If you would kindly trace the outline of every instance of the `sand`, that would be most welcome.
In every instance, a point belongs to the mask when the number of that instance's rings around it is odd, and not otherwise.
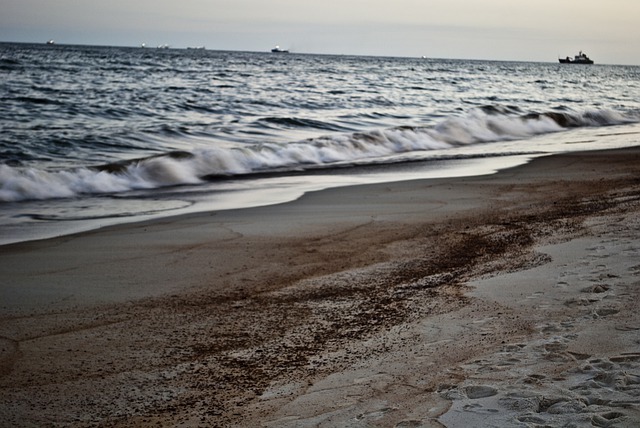
[[[4,426],[236,426],[258,427],[338,426],[421,427],[508,426],[637,426],[640,422],[640,280],[640,148],[550,156],[491,176],[404,182],[342,188],[311,193],[294,202],[266,207],[209,213],[114,227],[72,236],[0,247],[0,424]]]

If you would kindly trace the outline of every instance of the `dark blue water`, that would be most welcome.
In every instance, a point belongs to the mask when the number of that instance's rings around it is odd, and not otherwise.
[[[406,173],[427,175],[454,166],[455,175],[475,172],[478,159],[496,159],[570,150],[596,149],[638,144],[637,124],[640,120],[640,66],[583,66],[558,64],[229,52],[214,51],[44,45],[0,44],[0,229],[2,243],[41,236],[24,228],[38,225],[38,230],[70,230],[69,222],[96,219],[136,219],[188,209],[213,209],[278,202],[312,188],[364,181],[393,179]],[[231,204],[222,196],[232,193],[243,196]],[[246,196],[246,190],[261,188],[261,196]],[[616,139],[601,136],[616,134]]]

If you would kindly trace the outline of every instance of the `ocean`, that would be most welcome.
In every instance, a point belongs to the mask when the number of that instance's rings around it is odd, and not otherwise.
[[[411,179],[486,174],[527,162],[534,157],[569,151],[607,149],[640,145],[640,66],[511,62],[218,51],[199,49],[165,49],[0,43],[0,244],[46,238],[115,224],[194,212],[248,207],[286,202],[307,192],[331,187]]]

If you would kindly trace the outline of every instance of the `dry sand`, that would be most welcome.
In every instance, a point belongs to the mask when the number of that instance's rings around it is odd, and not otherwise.
[[[308,194],[293,203],[252,209],[212,213],[116,227],[68,237],[0,247],[0,425],[5,426],[347,426],[414,427],[517,426],[638,426],[640,422],[640,280],[640,149],[552,156],[492,176],[407,182],[336,189]]]

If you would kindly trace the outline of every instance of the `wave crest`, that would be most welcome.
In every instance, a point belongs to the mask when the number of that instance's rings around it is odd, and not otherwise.
[[[364,133],[355,133],[322,137],[289,143],[268,143],[196,150],[192,152],[173,152],[162,155],[94,167],[88,167],[62,171],[56,171],[0,165],[0,201],[12,201],[74,197],[83,194],[113,193],[177,185],[196,184],[215,178],[274,172],[288,172],[344,165],[380,162],[381,158],[404,153],[452,148],[465,145],[522,139],[574,127],[615,125],[640,121],[640,114],[626,114],[609,110],[593,110],[582,112],[554,112],[522,114],[515,108],[489,106],[474,110],[465,116],[449,118],[434,127],[400,127]]]

